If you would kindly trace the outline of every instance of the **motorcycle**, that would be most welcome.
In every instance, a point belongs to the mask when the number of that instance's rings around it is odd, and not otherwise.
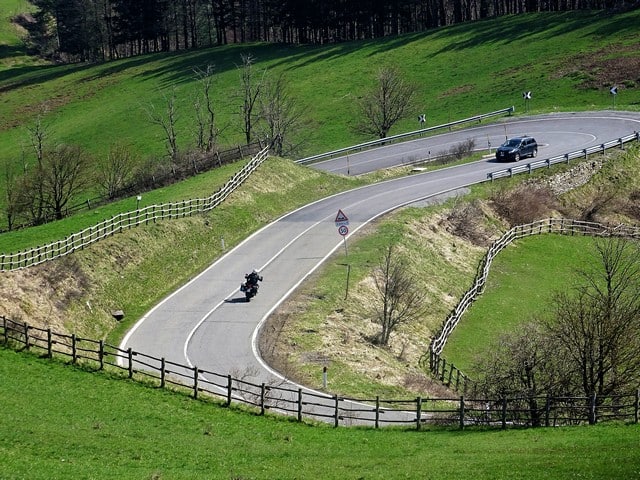
[[[258,293],[258,281],[262,281],[263,278],[254,271],[250,274],[245,275],[246,281],[240,285],[240,291],[245,293],[245,297],[247,302]]]

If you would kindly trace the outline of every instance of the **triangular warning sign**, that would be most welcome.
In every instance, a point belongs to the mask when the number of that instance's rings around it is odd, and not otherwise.
[[[336,223],[347,222],[348,222],[348,218],[347,217],[341,209],[339,209],[336,217],[335,220]]]

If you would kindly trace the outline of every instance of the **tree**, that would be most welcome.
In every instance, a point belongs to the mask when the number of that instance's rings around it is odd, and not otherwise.
[[[195,73],[201,85],[202,95],[196,99],[194,106],[196,113],[197,127],[196,144],[198,149],[204,152],[209,153],[213,151],[216,147],[220,130],[217,125],[215,112],[213,107],[212,92],[214,70],[212,65],[207,65],[206,70],[196,70]]]
[[[263,132],[265,140],[269,147],[275,155],[281,156],[292,153],[296,147],[291,141],[290,136],[296,129],[299,124],[302,113],[297,107],[295,100],[289,94],[285,77],[280,74],[276,79],[271,81],[267,79],[264,86],[264,93],[260,99],[260,116],[263,121],[264,127]]]
[[[587,397],[601,397],[619,393],[628,388],[637,387],[640,371],[640,252],[636,242],[620,238],[608,238],[597,241],[596,246],[599,261],[596,268],[581,272],[582,284],[575,288],[575,294],[559,293],[555,299],[553,319],[547,324],[548,331],[556,338],[561,349],[558,353],[572,363],[574,369],[577,374],[574,382]]]
[[[386,67],[379,70],[377,76],[377,86],[360,99],[359,106],[361,117],[356,126],[356,130],[364,134],[376,135],[380,138],[386,138],[389,131],[394,124],[405,115],[411,106],[412,99],[415,94],[415,87],[404,81],[398,69],[393,67]]]
[[[391,334],[401,325],[408,323],[420,317],[423,311],[423,295],[422,291],[409,271],[407,265],[397,254],[393,245],[389,245],[380,264],[375,270],[373,275],[374,283],[378,296],[377,301],[373,307],[374,322],[378,323],[381,327],[381,331],[375,342],[384,346],[388,345]]]
[[[87,156],[79,147],[62,145],[53,150],[46,151],[41,165],[32,171],[32,181],[43,193],[43,202],[47,211],[52,212],[56,219],[63,219],[63,211],[67,204],[85,185],[88,163]]]
[[[177,134],[176,130],[177,114],[175,105],[176,97],[174,88],[170,97],[165,97],[166,103],[166,110],[164,114],[157,112],[153,103],[147,110],[147,114],[151,122],[161,127],[164,133],[166,149],[170,159],[175,162],[178,157]]]
[[[542,411],[544,404],[540,405],[539,399],[546,395],[567,395],[570,391],[570,372],[556,354],[555,342],[546,332],[539,321],[534,321],[521,325],[517,331],[503,335],[476,360],[473,370],[479,376],[474,385],[476,396],[498,400],[505,398],[521,398],[528,409],[533,426],[540,426]]]
[[[136,161],[128,149],[124,145],[118,144],[111,147],[106,162],[99,167],[97,171],[97,181],[106,196],[111,199],[115,198],[118,192],[124,188],[131,179],[134,167]]]
[[[255,108],[259,103],[259,99],[263,91],[265,72],[256,74],[253,66],[255,61],[254,57],[249,54],[241,54],[242,64],[238,67],[240,72],[240,89],[239,96],[242,102],[241,110],[242,118],[242,131],[244,132],[247,145],[251,143],[253,131],[253,123],[256,115]]]

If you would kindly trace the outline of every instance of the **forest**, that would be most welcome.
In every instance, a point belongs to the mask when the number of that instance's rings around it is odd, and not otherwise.
[[[33,7],[32,12],[18,15],[13,20],[27,31],[26,41],[32,53],[47,59],[63,63],[100,62],[155,52],[165,52],[236,43],[261,42],[296,44],[323,44],[375,38],[423,31],[443,26],[505,15],[547,11],[594,10],[621,10],[638,7],[637,2],[625,0],[308,0],[303,2],[298,0],[142,0],[133,2],[129,0],[29,0]]]

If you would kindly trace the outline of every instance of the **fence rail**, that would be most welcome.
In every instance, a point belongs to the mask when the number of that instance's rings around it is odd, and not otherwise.
[[[297,160],[296,163],[302,164],[306,164],[348,153],[359,151],[391,143],[411,137],[424,135],[426,133],[449,128],[467,123],[480,122],[485,119],[506,114],[510,115],[515,109],[514,105],[500,110],[478,115],[444,124],[404,133],[355,145],[308,157]]]
[[[471,399],[461,396],[457,398],[416,398],[389,400],[376,398],[358,399],[295,388],[285,384],[268,385],[184,365],[134,351],[130,348],[125,350],[101,341],[63,334],[13,321],[3,316],[0,320],[0,343],[13,348],[42,353],[44,357],[65,359],[71,363],[101,370],[108,368],[121,372],[121,377],[183,392],[195,399],[202,398],[214,399],[228,406],[235,402],[251,406],[264,415],[267,411],[296,417],[298,421],[308,420],[328,422],[334,426],[365,425],[377,428],[392,425],[411,426],[419,430],[423,425],[449,425],[463,428],[473,425],[484,425],[499,428],[509,427],[590,424],[609,420],[638,421],[640,414],[640,389],[621,396],[596,398],[560,397],[528,398]]]
[[[444,383],[457,391],[462,390],[466,392],[471,380],[453,364],[441,357],[442,352],[449,337],[458,324],[462,316],[483,291],[486,283],[493,260],[500,252],[514,241],[528,236],[546,233],[553,233],[567,235],[586,235],[608,237],[613,236],[635,238],[640,238],[640,227],[621,225],[605,225],[600,223],[558,218],[551,218],[513,227],[492,244],[479,265],[476,276],[472,285],[445,320],[438,332],[430,342],[429,351],[420,360],[420,365],[424,368],[428,367],[432,373]]]
[[[640,143],[640,131],[635,133],[591,147],[567,153],[546,159],[528,163],[524,165],[520,165],[488,173],[487,178],[491,180],[503,177],[510,177],[515,174],[524,173],[530,173],[534,170],[545,167],[549,167],[555,164],[564,163],[568,164],[571,159],[587,159],[589,154],[600,153],[604,154],[607,149],[619,147],[624,148],[625,143],[635,141]]]
[[[0,271],[9,271],[29,267],[64,256],[86,247],[91,244],[120,232],[144,224],[154,223],[160,220],[181,218],[209,211],[218,206],[254,172],[268,156],[268,149],[264,148],[255,156],[222,187],[215,193],[209,197],[148,206],[137,210],[119,214],[109,219],[71,235],[62,240],[15,253],[0,254]]]

